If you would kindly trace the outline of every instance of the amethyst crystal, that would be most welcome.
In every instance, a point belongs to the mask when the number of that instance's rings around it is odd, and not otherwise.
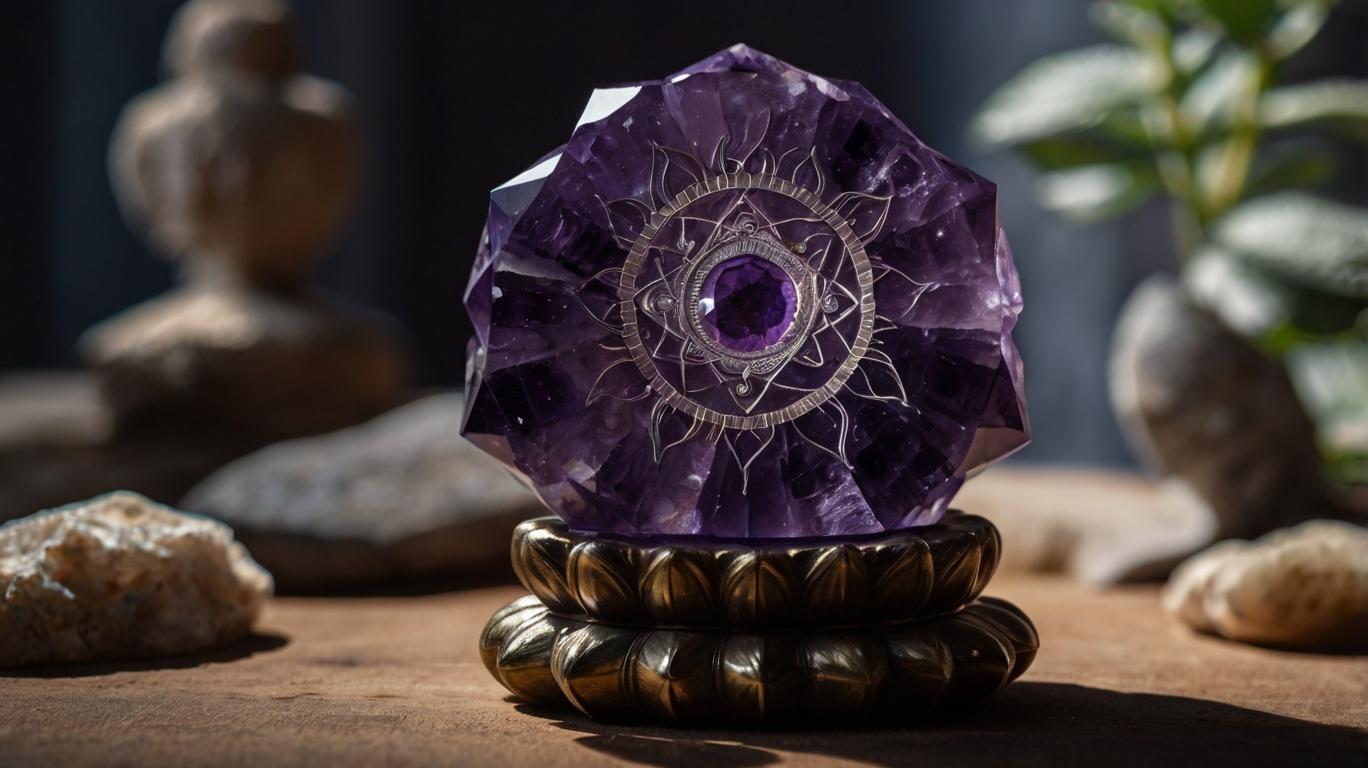
[[[708,337],[730,350],[738,352],[750,352],[765,348],[779,341],[792,323],[797,305],[797,289],[785,272],[773,263],[754,255],[742,255],[719,265],[710,272],[702,284],[698,312]]]
[[[1021,447],[1028,439],[1020,359],[1010,337],[1021,305],[1017,275],[997,220],[995,185],[929,149],[859,84],[817,77],[744,46],[736,46],[663,80],[595,91],[570,141],[491,194],[490,213],[464,301],[477,332],[469,347],[465,435],[518,473],[574,528],[622,533],[757,538],[864,534],[935,522],[968,472]]]

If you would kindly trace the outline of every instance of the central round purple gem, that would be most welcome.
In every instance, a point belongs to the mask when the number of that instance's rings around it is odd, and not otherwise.
[[[698,301],[699,316],[704,329],[711,339],[730,350],[738,352],[755,352],[777,343],[792,324],[797,306],[797,292],[794,283],[780,266],[759,256],[747,254],[731,258],[714,267],[705,278]]]

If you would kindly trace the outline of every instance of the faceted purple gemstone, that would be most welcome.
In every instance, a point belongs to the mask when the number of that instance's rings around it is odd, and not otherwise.
[[[576,528],[627,534],[762,538],[858,535],[937,521],[967,473],[1017,449],[1029,440],[1020,357],[1010,337],[1023,303],[1011,254],[998,222],[995,185],[924,145],[861,85],[812,75],[745,46],[735,46],[665,79],[595,91],[569,141],[491,193],[489,215],[464,299],[476,333],[469,345],[463,434],[522,476],[549,506]]]
[[[704,278],[699,303],[699,313],[708,336],[728,349],[740,352],[753,352],[775,345],[792,325],[797,304],[797,290],[786,272],[776,264],[754,255],[743,255],[719,264]]]

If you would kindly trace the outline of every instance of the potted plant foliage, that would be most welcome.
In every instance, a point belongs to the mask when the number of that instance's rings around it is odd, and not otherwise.
[[[1031,64],[992,94],[975,117],[974,134],[989,146],[1015,148],[1037,168],[1041,206],[1071,220],[1085,222],[1120,216],[1155,198],[1168,200],[1178,278],[1153,277],[1135,290],[1118,323],[1111,364],[1113,402],[1127,435],[1163,470],[1186,480],[1211,506],[1216,537],[1249,536],[1309,517],[1356,516],[1368,476],[1368,210],[1332,200],[1318,189],[1334,181],[1338,153],[1355,141],[1368,141],[1368,81],[1338,79],[1284,83],[1283,65],[1305,47],[1330,20],[1334,0],[1110,0],[1092,5],[1093,19],[1115,41],[1048,56]]]

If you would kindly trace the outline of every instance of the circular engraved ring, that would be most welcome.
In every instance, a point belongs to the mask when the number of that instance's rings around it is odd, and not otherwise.
[[[489,672],[514,695],[533,704],[574,707],[594,719],[684,723],[711,722],[762,724],[883,718],[909,725],[909,718],[977,703],[1023,673],[1035,657],[1039,642],[1035,628],[1023,612],[1008,602],[987,597],[950,616],[901,625],[844,630],[754,634],[619,626],[557,616],[530,595],[503,608],[490,619],[480,638],[480,655]]]
[[[655,538],[631,539],[571,530],[555,516],[528,520],[514,530],[511,560],[520,582],[552,611],[563,616],[658,627],[781,629],[896,623],[951,612],[976,599],[991,578],[999,561],[1000,539],[996,527],[982,517],[952,511],[940,524],[871,537],[822,541],[726,542]]]
[[[695,342],[726,359],[747,362],[779,357],[804,341],[819,303],[815,278],[803,261],[770,239],[756,236],[748,236],[727,242],[694,261],[683,273],[681,293],[684,297],[682,310]],[[699,309],[702,289],[715,268],[744,255],[756,256],[782,269],[796,288],[796,311],[789,327],[777,343],[752,351],[733,350],[713,340],[704,328]]]
[[[756,430],[791,421],[819,406],[841,390],[867,352],[873,336],[875,316],[873,270],[863,244],[847,220],[812,191],[770,174],[742,172],[709,177],[688,187],[651,214],[633,244],[622,267],[618,293],[624,343],[636,367],[665,402],[681,412],[728,430]],[[804,212],[804,219],[827,226],[850,262],[853,285],[845,286],[856,299],[857,321],[843,357],[823,383],[778,407],[751,413],[724,412],[692,398],[662,374],[643,332],[638,304],[642,289],[638,280],[658,246],[657,237],[676,217],[687,217],[690,207],[716,194],[735,190],[773,193],[798,204]],[[734,255],[724,243],[695,258],[678,288],[678,296],[689,297],[677,306],[672,297],[648,303],[648,309],[682,311],[692,339],[730,371],[762,372],[775,370],[807,341],[813,318],[821,311],[832,311],[831,299],[816,288],[816,273],[796,254],[802,247],[797,244],[789,249],[750,232],[741,240],[752,248],[736,247]],[[698,319],[695,301],[708,269],[742,252],[781,266],[793,280],[798,292],[798,312],[783,340],[758,351],[730,350],[709,340]]]

